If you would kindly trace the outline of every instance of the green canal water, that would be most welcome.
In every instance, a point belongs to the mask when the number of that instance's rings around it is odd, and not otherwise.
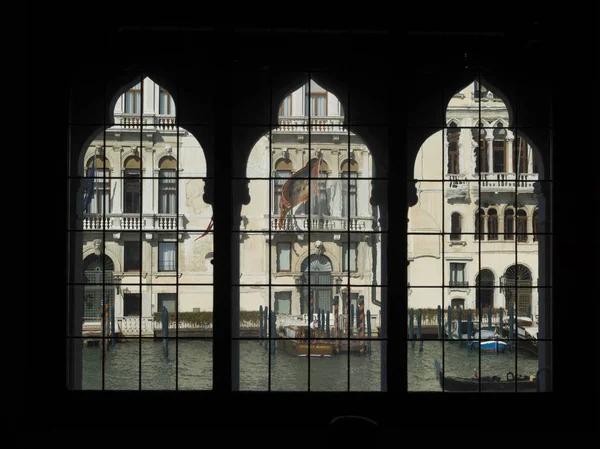
[[[208,390],[212,388],[212,345],[211,341],[183,340],[177,342],[170,340],[168,357],[164,357],[162,342],[151,340],[134,340],[117,344],[102,362],[100,347],[84,347],[83,352],[83,390],[175,390]],[[370,353],[366,356],[342,354],[331,358],[316,358],[296,357],[279,350],[270,356],[265,344],[256,341],[240,341],[240,390],[304,391],[317,391],[381,391],[381,342],[372,342]],[[496,375],[505,377],[508,372],[527,375],[534,374],[539,370],[537,357],[523,351],[500,354],[479,354],[476,350],[470,351],[464,343],[451,342],[425,341],[421,352],[418,341],[414,348],[408,342],[407,359],[408,389],[412,391],[441,391],[434,370],[434,360],[442,361],[446,375],[471,377],[475,368],[481,376]]]

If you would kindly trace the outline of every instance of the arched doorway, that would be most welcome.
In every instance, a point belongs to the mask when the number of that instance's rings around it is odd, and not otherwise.
[[[102,313],[102,309],[106,300],[109,305],[114,305],[115,292],[116,288],[114,277],[114,263],[106,254],[102,257],[97,255],[91,255],[84,260],[84,276],[86,285],[84,287],[84,323],[87,321],[96,321],[100,320]]]
[[[504,291],[506,300],[505,304],[508,311],[512,306],[516,311],[517,316],[528,316],[531,314],[532,294],[532,277],[531,272],[525,265],[517,264],[509,267],[506,271],[504,277]]]
[[[493,307],[494,287],[494,281],[495,283],[494,275],[491,270],[485,269],[480,271],[476,278],[476,305],[477,309],[482,309],[490,307]]]
[[[332,275],[331,277],[332,265],[330,259],[322,254],[313,254],[305,259],[302,263],[301,267],[302,275],[301,313],[313,313],[318,310],[332,311]],[[313,309],[309,311],[309,300],[313,298]]]

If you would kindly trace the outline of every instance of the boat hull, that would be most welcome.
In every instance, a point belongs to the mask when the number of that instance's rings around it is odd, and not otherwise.
[[[474,349],[480,348],[481,353],[503,353],[506,351],[507,345],[505,342],[497,340],[493,340],[489,341],[482,341],[481,343],[478,341],[473,341],[472,344]]]
[[[290,354],[299,357],[332,357],[334,352],[334,343],[327,341],[318,341],[309,345],[308,341],[304,340],[288,339],[283,339],[278,341],[278,346]]]

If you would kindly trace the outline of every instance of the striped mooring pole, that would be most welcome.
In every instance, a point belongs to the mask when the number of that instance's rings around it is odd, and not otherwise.
[[[346,295],[345,314],[345,325],[346,329],[345,329],[347,338],[350,334],[350,300],[349,295]]]
[[[162,326],[163,348],[163,353],[165,357],[168,357],[168,326],[169,322],[168,313],[166,306],[163,306],[162,311]]]
[[[263,339],[263,307],[261,304],[259,307],[259,342],[262,347],[263,342],[262,337]]]
[[[276,314],[272,309],[271,311],[271,323],[270,336],[272,341],[271,342],[271,354],[274,355],[275,353],[276,344],[276,340],[274,340],[276,337]]]
[[[360,354],[365,354],[365,343],[364,339],[365,333],[364,324],[365,320],[364,303],[364,295],[359,295],[358,306],[359,310],[357,314],[358,318],[357,319],[357,324],[359,331],[359,338],[360,338],[359,342]]]
[[[366,314],[367,318],[367,327],[368,347],[368,352],[370,355],[371,351],[371,340],[372,336],[371,319],[371,315],[370,310],[367,310]]]
[[[462,309],[463,308],[459,307],[458,308],[457,328],[458,339],[461,340],[462,340]]]
[[[442,331],[443,327],[442,322],[442,316],[441,307],[439,304],[437,307],[437,312],[438,332],[438,339],[441,340],[442,338]]]
[[[513,308],[512,303],[509,309],[509,339],[508,343],[509,351],[513,352],[512,351],[512,344],[514,329],[514,316]]]
[[[419,352],[423,352],[423,340],[421,337],[422,314],[422,310],[420,307],[417,312],[417,338],[419,341]]]
[[[339,353],[340,348],[339,333],[339,295],[335,295],[333,300],[334,314],[334,331],[336,339],[335,348],[336,353]]]
[[[101,320],[102,330],[103,334],[102,343],[102,347],[103,357],[105,357],[108,350],[108,345],[109,337],[108,339],[109,331],[108,327],[109,325],[109,319],[110,307],[108,302],[106,302],[103,307],[103,312]]]
[[[111,335],[111,347],[114,348],[116,343],[115,332],[115,314],[114,301],[110,306],[110,315]]]
[[[451,338],[452,338],[452,333],[451,335],[452,327],[451,329],[452,319],[452,310],[451,306],[448,306],[447,315],[447,329],[448,337]]]
[[[267,351],[270,345],[270,340],[268,340],[270,331],[269,326],[269,307],[265,306],[264,311],[264,328],[263,330],[264,334],[264,338],[267,340],[265,346],[265,348]]]
[[[349,320],[350,324],[349,331],[349,335],[353,334],[352,333],[352,329],[354,324],[354,312],[355,314],[354,308],[354,304],[351,304],[350,307],[350,315]]]
[[[488,308],[488,330],[491,330],[492,328],[492,317],[493,309],[491,305],[489,305]]]

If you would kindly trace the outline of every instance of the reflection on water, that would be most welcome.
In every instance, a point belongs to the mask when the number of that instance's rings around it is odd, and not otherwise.
[[[269,362],[271,366],[270,389],[277,391],[307,391],[310,377],[310,391],[381,391],[381,342],[372,342],[372,349],[369,355],[365,356],[343,354],[329,358],[316,358],[296,357],[279,350],[270,355],[266,344],[261,345],[258,341],[240,341],[240,390],[269,390]],[[139,390],[141,369],[141,388],[145,390],[176,390],[176,376],[178,376],[178,390],[210,390],[212,386],[212,341],[180,340],[177,346],[175,340],[170,340],[168,359],[163,354],[162,341],[142,340],[140,360],[140,344],[137,339],[124,343],[118,343],[108,354],[104,364],[104,388],[108,390]],[[446,342],[444,348],[441,342],[425,341],[421,352],[418,343],[414,347],[409,343],[407,350],[408,374],[408,389],[412,391],[440,391],[439,382],[435,379],[434,360],[444,361],[446,376],[472,377],[474,367],[481,376],[495,375],[504,376],[509,372],[528,375],[537,373],[538,358],[525,352],[498,354],[480,354],[476,351],[470,351],[464,343]],[[102,388],[102,366],[101,351],[99,347],[85,347],[83,351],[84,360],[83,389],[94,390]]]

